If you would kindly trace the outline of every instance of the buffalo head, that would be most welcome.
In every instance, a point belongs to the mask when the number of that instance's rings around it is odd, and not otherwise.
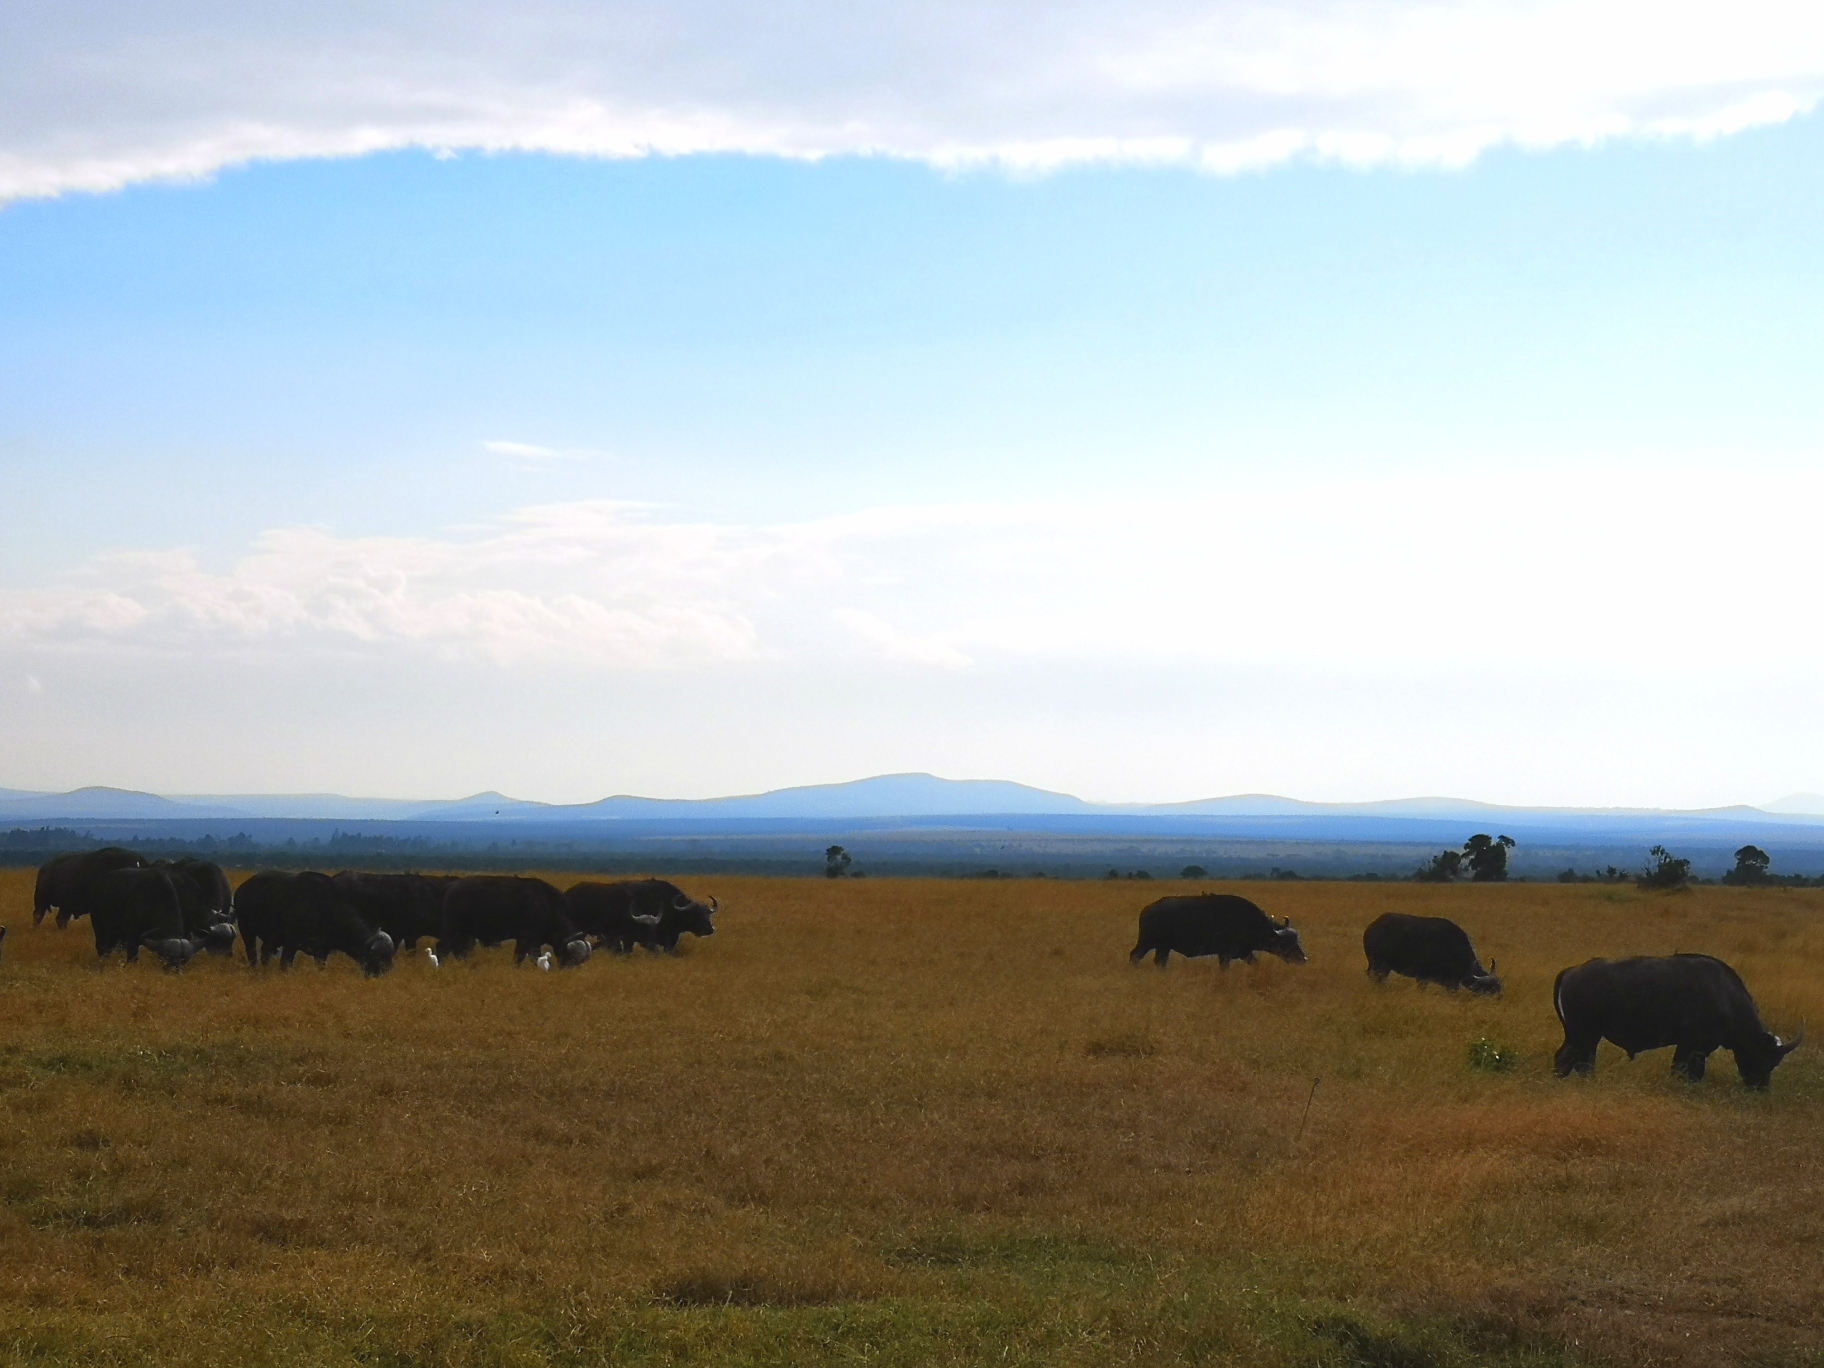
[[[1465,978],[1463,984],[1472,994],[1499,996],[1503,990],[1502,982],[1495,974],[1496,963],[1492,958],[1486,972],[1480,970],[1479,965],[1476,973]]]
[[[1770,1085],[1772,1070],[1782,1062],[1784,1058],[1802,1043],[1806,1025],[1802,1022],[1798,1034],[1788,1042],[1771,1033],[1761,1032],[1761,1039],[1750,1048],[1734,1050],[1735,1059],[1745,1085],[1751,1088],[1764,1089]]]
[[[1282,919],[1280,926],[1273,931],[1273,943],[1267,947],[1268,952],[1278,956],[1287,963],[1301,964],[1307,962],[1307,957],[1303,949],[1296,931],[1292,929],[1289,919]]]
[[[709,936],[715,933],[712,917],[718,905],[712,896],[710,906],[697,902],[680,893],[671,903],[671,928],[679,933],[689,933],[698,937]]]
[[[214,923],[203,930],[201,938],[202,948],[208,953],[220,956],[232,956],[237,931],[233,922],[224,920]]]
[[[146,937],[141,944],[156,954],[168,970],[175,971],[183,967],[196,953],[199,942],[181,937],[161,938]]]
[[[389,971],[394,967],[395,946],[391,936],[384,932],[376,932],[365,944],[360,960],[364,974],[369,977],[376,977]]]
[[[580,966],[590,958],[592,948],[590,943],[586,938],[579,936],[563,944],[560,951],[560,966],[567,968]]]

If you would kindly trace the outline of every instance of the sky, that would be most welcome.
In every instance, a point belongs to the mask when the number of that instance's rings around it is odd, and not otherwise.
[[[1776,4],[727,4],[131,5],[24,1],[0,21],[0,787],[455,796],[488,788],[558,802],[629,793],[692,798],[909,770],[1020,781],[1114,802],[1265,792],[1332,801],[1443,794],[1514,803],[1701,807],[1824,789],[1824,637],[1817,629],[1824,408],[1814,362],[1824,303],[1824,12]]]

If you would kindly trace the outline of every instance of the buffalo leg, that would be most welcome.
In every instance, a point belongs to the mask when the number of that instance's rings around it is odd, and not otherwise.
[[[1154,960],[1157,967],[1162,970],[1166,968],[1171,952],[1168,946],[1159,946],[1154,953]]]
[[[1679,1046],[1675,1052],[1672,1064],[1672,1071],[1693,1083],[1701,1082],[1706,1070],[1708,1051],[1695,1046]]]
[[[1554,1068],[1556,1076],[1564,1078],[1574,1071],[1586,1075],[1593,1073],[1599,1038],[1586,1038],[1574,1037],[1567,1032],[1566,1040],[1554,1057]]]
[[[286,945],[280,949],[280,967],[284,970],[289,970],[293,967],[298,950],[295,946]]]
[[[1369,977],[1377,984],[1384,984],[1389,976],[1389,970],[1385,968],[1378,968],[1371,965],[1367,971]]]

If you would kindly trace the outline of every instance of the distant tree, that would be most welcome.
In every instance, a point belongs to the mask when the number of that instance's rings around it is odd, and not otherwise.
[[[827,878],[834,879],[844,877],[852,863],[852,857],[841,845],[833,845],[826,850],[826,865],[825,874]]]
[[[1766,852],[1753,845],[1746,845],[1735,852],[1735,867],[1721,876],[1724,884],[1753,886],[1770,882],[1769,871],[1771,859]]]
[[[1455,880],[1462,871],[1463,854],[1453,849],[1440,852],[1416,870],[1412,877],[1415,881],[1444,883]]]
[[[1194,864],[1183,867],[1180,877],[1185,880],[1201,880],[1208,877],[1208,872],[1204,867]]]
[[[1463,850],[1473,881],[1505,881],[1507,877],[1507,850],[1516,846],[1514,840],[1504,834],[1491,839],[1487,834],[1475,834],[1466,841]]]
[[[1649,859],[1654,862],[1636,877],[1636,885],[1638,889],[1656,891],[1685,891],[1689,886],[1691,860],[1674,857],[1664,846],[1653,846],[1649,853]]]
[[[1557,876],[1557,882],[1565,884],[1573,884],[1586,881],[1577,872],[1573,866],[1561,871]]]
[[[1111,868],[1104,877],[1107,880],[1119,880],[1121,876],[1118,870]]]

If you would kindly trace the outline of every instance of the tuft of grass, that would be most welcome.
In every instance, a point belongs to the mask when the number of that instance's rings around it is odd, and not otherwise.
[[[1467,1054],[1469,1066],[1473,1069],[1494,1073],[1508,1073],[1517,1068],[1519,1060],[1517,1051],[1485,1037],[1478,1037],[1469,1043]]]

